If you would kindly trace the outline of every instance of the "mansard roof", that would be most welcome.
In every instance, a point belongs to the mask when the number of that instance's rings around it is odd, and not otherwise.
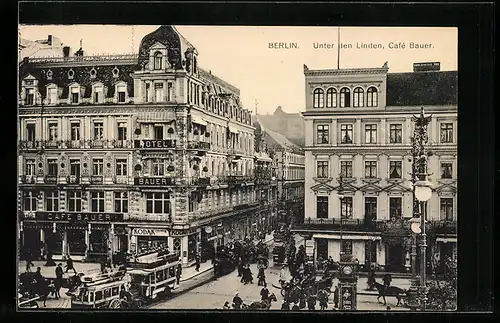
[[[196,50],[192,44],[188,41],[176,30],[174,26],[166,25],[159,26],[159,28],[143,37],[140,44],[139,51],[139,65],[141,66],[149,60],[149,50],[152,45],[158,42],[166,46],[168,53],[168,61],[175,69],[183,69],[182,62],[185,58],[186,53],[192,51],[197,54]]]
[[[419,72],[397,73],[391,73],[387,74],[387,97],[386,106],[409,106],[432,105],[456,105],[458,100],[458,71],[443,71],[433,72]]]
[[[103,84],[107,89],[107,97],[113,97],[115,89],[114,85],[121,81],[127,83],[128,95],[134,97],[134,89],[132,75],[136,67],[134,63],[122,64],[116,64],[116,62],[110,62],[110,65],[106,65],[92,66],[85,64],[85,66],[75,66],[75,65],[59,67],[55,66],[50,68],[41,66],[34,66],[28,62],[27,64],[22,63],[19,68],[19,73],[20,81],[29,75],[31,75],[38,80],[38,85],[42,97],[46,96],[45,86],[49,84],[54,84],[62,89],[62,98],[67,98],[69,90],[68,86],[73,83],[77,83],[85,88],[84,97],[91,97],[92,84],[99,82]],[[116,77],[112,74],[115,67],[118,71],[118,76]],[[95,78],[92,78],[90,73],[93,69],[96,71]],[[73,69],[74,75],[70,78],[68,72]],[[47,73],[50,69],[52,76],[49,80]]]

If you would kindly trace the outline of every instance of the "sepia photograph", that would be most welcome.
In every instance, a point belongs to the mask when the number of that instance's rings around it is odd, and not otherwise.
[[[458,69],[458,27],[258,26],[174,25],[44,25],[18,24],[18,103],[17,305],[19,311],[184,310],[271,311],[417,311],[457,311]]]

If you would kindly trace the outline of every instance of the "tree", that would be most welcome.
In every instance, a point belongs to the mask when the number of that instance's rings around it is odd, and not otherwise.
[[[438,310],[442,311],[451,310],[456,310],[457,298],[457,260],[449,257],[446,257],[444,261],[444,269],[442,273],[437,274],[435,269],[433,270],[432,279],[428,281],[427,286],[428,290],[427,297],[428,298],[426,308],[430,310]]]

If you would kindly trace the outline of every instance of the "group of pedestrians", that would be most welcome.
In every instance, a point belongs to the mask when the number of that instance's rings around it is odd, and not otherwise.
[[[253,273],[251,272],[250,265],[246,263],[244,263],[240,265],[242,267],[238,266],[238,277],[242,277],[241,278],[240,282],[244,283],[245,285],[249,283],[252,284],[253,284]]]

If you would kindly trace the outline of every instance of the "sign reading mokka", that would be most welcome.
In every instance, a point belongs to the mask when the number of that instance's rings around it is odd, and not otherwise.
[[[36,212],[35,217],[36,220],[46,221],[63,222],[112,222],[123,221],[123,214],[119,213],[96,213],[74,212]]]

